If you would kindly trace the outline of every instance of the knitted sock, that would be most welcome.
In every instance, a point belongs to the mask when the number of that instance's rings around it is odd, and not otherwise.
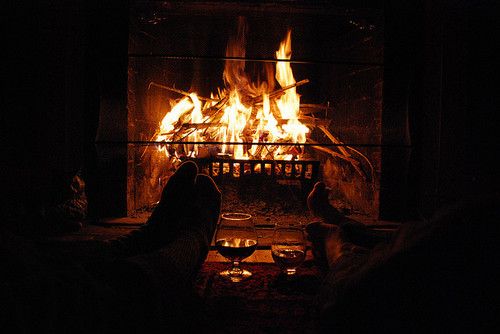
[[[195,223],[200,229],[206,238],[207,244],[210,244],[219,218],[221,207],[221,193],[214,181],[210,176],[202,174],[198,174],[196,178],[195,191],[195,198],[196,218]]]
[[[193,213],[194,185],[198,169],[196,164],[191,161],[185,161],[169,179],[163,190],[160,201],[145,224],[138,230],[132,232],[125,236],[111,242],[112,253],[120,257],[126,257],[158,249],[173,239],[178,233],[180,229]]]

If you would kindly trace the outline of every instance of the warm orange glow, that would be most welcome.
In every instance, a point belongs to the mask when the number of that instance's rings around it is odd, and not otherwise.
[[[200,142],[206,141],[223,142],[219,149],[219,153],[226,153],[237,159],[271,159],[288,160],[299,158],[297,149],[291,146],[280,146],[279,143],[305,143],[309,128],[299,121],[300,107],[300,96],[296,91],[296,83],[290,63],[292,51],[291,46],[291,31],[288,32],[276,53],[276,80],[283,91],[270,91],[269,87],[274,87],[274,83],[251,83],[249,77],[245,71],[245,61],[226,60],[223,76],[225,87],[203,105],[197,93],[192,93],[176,101],[171,101],[171,107],[162,120],[156,141],[168,142],[177,141]],[[226,53],[227,57],[244,57],[245,29],[244,24],[240,24],[237,36],[229,41]],[[199,144],[182,145],[184,154],[193,157],[199,157]],[[268,145],[234,145],[225,143],[271,143]],[[163,146],[161,149],[169,156],[168,151]]]

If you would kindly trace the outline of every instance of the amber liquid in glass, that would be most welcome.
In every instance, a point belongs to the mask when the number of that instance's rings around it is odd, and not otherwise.
[[[241,261],[246,258],[253,254],[256,248],[257,244],[257,240],[253,239],[235,238],[224,238],[216,241],[216,246],[219,253],[226,258],[232,261]]]
[[[300,266],[305,259],[305,253],[303,250],[287,249],[273,249],[272,252],[272,256],[275,263],[283,270],[294,269]]]

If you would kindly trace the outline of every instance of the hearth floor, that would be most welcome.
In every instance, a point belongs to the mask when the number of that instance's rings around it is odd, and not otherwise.
[[[149,214],[141,216],[110,218],[102,219],[84,224],[81,230],[60,235],[42,238],[46,241],[71,242],[71,241],[82,242],[96,242],[108,240],[124,235],[138,228],[145,223]],[[259,238],[258,243],[258,250],[255,254],[262,254],[251,260],[257,262],[272,262],[269,251],[265,251],[270,248],[273,234],[273,224],[256,224],[257,233]],[[360,216],[350,216],[353,218],[365,224],[377,229],[393,229],[400,224],[397,222],[393,222],[370,219]],[[211,248],[215,255],[209,255],[209,259],[215,260],[224,260],[216,254],[214,243],[212,242]],[[289,216],[290,221],[299,221],[302,223],[309,221],[314,221],[309,217],[304,217],[294,220],[294,216]],[[266,252],[261,253],[260,249]]]

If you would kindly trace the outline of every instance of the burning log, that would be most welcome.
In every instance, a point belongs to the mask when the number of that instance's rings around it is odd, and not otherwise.
[[[328,105],[314,104],[300,104],[300,108],[303,109],[313,109],[324,110],[328,110],[332,108]]]
[[[315,112],[328,112],[328,110],[332,109],[329,105],[315,104],[303,104],[301,103],[299,107],[301,115],[309,115]],[[262,102],[258,102],[253,105],[259,107],[260,107],[264,104]]]
[[[365,177],[365,175],[361,170],[359,167],[359,163],[358,161],[354,159],[337,152],[333,151],[333,150],[326,147],[318,146],[311,146],[315,149],[329,154],[333,156],[344,160],[350,163],[356,171],[357,173],[363,177]],[[309,143],[313,143],[318,143],[311,139],[307,139]]]
[[[327,105],[315,104],[300,104],[300,107],[301,115],[310,115],[316,113],[324,113],[325,117],[328,115],[328,111],[332,109],[328,103]]]
[[[280,89],[274,91],[269,94],[270,98],[276,98],[287,90],[296,87],[298,87],[305,84],[309,83],[309,79],[305,79],[298,82],[291,84]]]
[[[202,123],[187,123],[179,124],[177,129],[167,133],[161,133],[161,135],[171,135],[177,132],[179,132],[181,128],[188,129],[203,129],[211,127],[220,127],[222,123],[216,122],[204,122]],[[331,120],[318,119],[312,117],[302,116],[298,118],[302,123],[311,127],[330,126]],[[277,119],[278,125],[282,125],[288,123],[291,119],[285,119],[279,118],[281,119]],[[255,124],[251,129],[255,129]]]
[[[298,87],[303,85],[309,83],[309,79],[305,79],[298,82],[296,82],[269,93],[269,98],[277,98],[281,95],[284,94],[285,91],[295,87]],[[257,97],[253,99],[253,104],[262,103],[263,99],[262,95]]]
[[[299,116],[298,119],[300,122],[308,126],[313,128],[316,127],[327,127],[331,124],[331,120],[321,119],[316,118],[308,116]],[[284,124],[290,120],[287,119],[279,119],[277,124]]]
[[[174,88],[159,84],[158,84],[154,82],[150,82],[148,86],[148,90],[152,86],[158,87],[163,89],[167,90],[186,96],[190,96],[191,94],[189,92]],[[214,102],[219,102],[220,100],[199,96],[197,96],[199,100]]]
[[[334,144],[344,144],[334,136],[331,133],[326,127],[322,126],[318,126],[318,127]],[[345,157],[350,157],[350,155],[344,147],[338,146],[339,149]]]

